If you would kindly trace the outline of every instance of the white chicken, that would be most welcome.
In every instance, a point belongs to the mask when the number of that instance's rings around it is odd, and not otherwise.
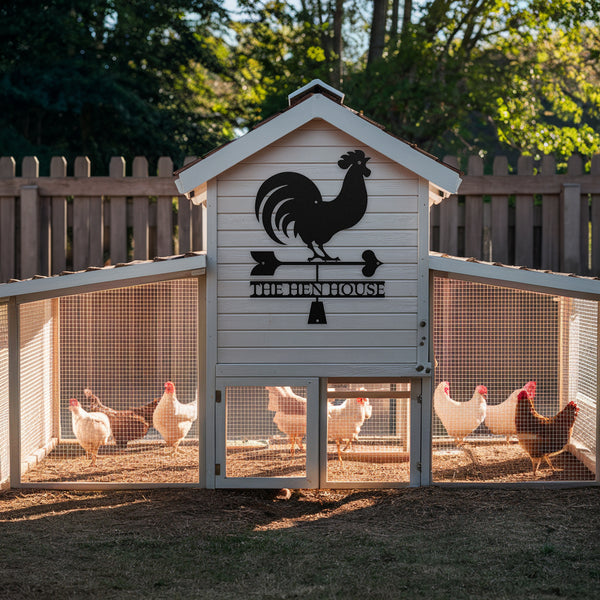
[[[486,403],[487,389],[484,385],[477,386],[471,399],[466,402],[456,402],[449,396],[449,385],[448,381],[442,381],[437,387],[434,394],[434,405],[435,411],[449,435],[454,438],[457,445],[464,444],[464,438],[477,428],[484,421],[486,414]]]
[[[159,431],[166,443],[167,447],[171,447],[173,455],[177,453],[179,445],[188,433],[193,423],[197,418],[198,408],[197,403],[197,399],[191,403],[185,404],[180,403],[176,396],[175,387],[172,382],[167,381],[164,386],[165,390],[153,414],[153,426]]]
[[[306,433],[307,400],[299,395],[295,394],[289,385],[283,387],[266,387],[269,393],[268,410],[276,412],[272,420],[281,431],[289,437],[290,441],[290,452],[292,456],[295,454],[295,445],[303,452],[302,440]]]
[[[368,398],[347,398],[342,404],[338,405],[328,403],[327,412],[327,438],[335,441],[337,446],[338,461],[342,462],[341,452],[349,449],[353,441],[357,439],[361,429],[365,420],[371,418],[372,412],[372,408]],[[346,445],[341,450],[341,444],[346,441]]]
[[[487,405],[485,424],[493,434],[506,436],[506,442],[509,443],[511,435],[516,435],[515,416],[518,396],[521,391],[525,391],[530,399],[535,398],[536,386],[536,381],[529,381],[522,387],[512,392],[508,398],[498,405]]]
[[[69,408],[72,413],[72,423],[73,431],[79,443],[83,448],[87,454],[91,455],[91,462],[90,466],[94,466],[96,462],[99,449],[101,445],[107,444],[111,434],[110,422],[106,414],[98,412],[88,412],[83,409],[76,398],[70,399]]]

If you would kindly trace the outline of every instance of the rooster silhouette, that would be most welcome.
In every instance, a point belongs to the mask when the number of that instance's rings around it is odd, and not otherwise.
[[[360,149],[343,154],[337,164],[342,169],[348,169],[343,181],[341,191],[333,201],[324,201],[319,190],[313,181],[301,174],[293,172],[281,172],[265,180],[258,190],[255,207],[256,217],[260,221],[260,211],[262,205],[262,223],[268,235],[279,244],[286,244],[275,233],[274,228],[289,238],[288,229],[293,222],[293,236],[299,236],[313,253],[309,261],[316,259],[338,261],[339,257],[333,258],[327,254],[323,247],[337,232],[350,228],[360,221],[366,211],[368,198],[364,178],[370,176],[371,172],[366,165],[369,159]]]

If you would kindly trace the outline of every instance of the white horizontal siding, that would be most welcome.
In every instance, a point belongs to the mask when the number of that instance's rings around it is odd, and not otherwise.
[[[381,196],[369,195],[367,214],[366,216],[378,213],[382,213],[388,215],[417,213],[416,201],[414,195],[403,195],[403,188],[399,186],[397,195]],[[251,194],[244,196],[235,197],[229,196],[219,196],[219,215],[224,214],[251,214],[256,219],[254,215],[255,205],[255,194],[258,189],[257,187],[253,195]]]
[[[322,332],[313,328],[302,331],[294,331],[292,335],[287,331],[272,331],[268,330],[256,331],[231,331],[221,332],[219,338],[219,344],[221,348],[233,348],[237,347],[252,348],[260,347],[279,348],[311,348],[318,347],[322,336]],[[361,346],[366,348],[388,347],[386,348],[414,346],[416,342],[415,331],[400,331],[362,331],[361,336]],[[354,331],[334,331],[327,332],[327,342],[333,346],[342,347],[350,346],[356,342],[356,335]]]
[[[256,314],[249,319],[247,313],[242,314],[219,314],[218,319],[218,328],[221,334],[231,331],[262,331],[266,329],[270,331],[307,331],[307,313]],[[391,321],[394,325],[394,330],[416,330],[416,314],[403,313],[389,314],[362,314],[358,320],[355,314],[342,314],[336,313],[332,317],[338,330],[383,331],[388,327]],[[313,325],[312,328],[319,327]]]
[[[417,230],[387,231],[374,231],[368,232],[362,229],[359,232],[353,229],[338,232],[325,246],[327,249],[331,247],[347,246],[353,250],[360,248],[361,252],[375,243],[385,247],[399,246],[404,247],[417,246]],[[259,245],[263,245],[270,240],[263,230],[237,231],[223,230],[218,232],[221,247],[243,247],[255,249]],[[292,237],[288,238],[280,234],[280,239],[284,240],[288,239],[293,243],[300,244],[306,248],[300,239]],[[273,248],[272,240],[267,246]],[[330,252],[337,254],[334,250]],[[311,256],[310,250],[308,256]]]
[[[374,312],[390,316],[389,327],[394,328],[395,324],[392,316],[398,313],[417,315],[417,297],[404,297],[402,298],[369,298],[364,300],[358,313],[356,311],[356,304],[348,299],[329,298],[324,300],[327,317],[330,326],[334,324],[334,318],[335,314],[354,315],[355,320],[361,319],[363,314],[370,314]],[[258,314],[297,313],[307,319],[311,298],[289,299],[237,298],[218,298],[219,315],[236,314],[245,313],[251,315]],[[326,332],[329,328],[321,327],[322,331]]]
[[[220,175],[217,184],[217,364],[279,364],[344,365],[415,365],[417,360],[418,203],[419,179],[415,174],[359,143],[348,134],[338,131],[320,120],[310,123]],[[372,159],[367,163],[372,173],[365,181],[369,197],[366,214],[354,227],[334,234],[324,247],[331,256],[340,256],[340,262],[361,262],[363,252],[369,248],[382,263],[371,278],[364,278],[359,265],[319,265],[319,281],[333,280],[385,281],[385,298],[322,298],[327,320],[327,325],[307,325],[312,298],[251,298],[251,281],[315,280],[316,265],[280,266],[273,277],[251,276],[250,272],[256,264],[250,253],[254,251],[272,251],[281,262],[304,262],[312,255],[300,238],[280,236],[285,245],[278,244],[269,238],[255,214],[255,198],[260,185],[272,175],[286,171],[302,173],[314,182],[325,201],[333,201],[340,192],[346,172],[336,164],[343,154],[359,149]]]
[[[320,346],[312,348],[301,348],[291,347],[286,349],[278,348],[219,348],[217,357],[218,363],[228,363],[247,364],[251,363],[281,365],[298,363],[298,359],[302,357],[302,363],[320,365],[329,363],[336,364],[341,363],[349,365],[356,364],[373,364],[377,365],[386,364],[398,365],[403,364],[415,364],[417,359],[416,348],[370,348],[324,347]]]
[[[418,224],[418,215],[415,213],[411,214],[407,213],[381,213],[375,214],[371,213],[366,215],[361,221],[361,230],[372,231],[390,230],[388,231],[411,230],[416,231]],[[235,231],[233,232],[245,231],[249,230],[248,213],[219,214],[217,226],[220,231]],[[264,237],[264,230],[260,227],[262,237]],[[259,225],[257,220],[256,224]]]

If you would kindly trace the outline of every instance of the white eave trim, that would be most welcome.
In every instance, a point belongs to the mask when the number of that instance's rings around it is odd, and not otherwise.
[[[319,94],[315,95],[301,102],[203,159],[180,171],[175,182],[179,193],[185,194],[230,168],[314,119],[322,119],[432,183],[442,190],[450,194],[456,193],[461,182],[459,173],[440,162],[413,148],[407,143],[394,137],[348,109]]]
[[[205,274],[206,264],[206,254],[202,254],[194,256],[153,261],[145,261],[138,264],[132,263],[117,267],[108,267],[63,275],[0,284],[0,302],[16,297],[20,301],[26,302],[41,299],[88,292],[115,287],[122,287],[128,285],[136,285],[155,280],[166,280],[170,277],[177,278],[187,276],[199,276]]]
[[[461,279],[499,286],[504,286],[553,295],[582,298],[591,300],[600,301],[600,280],[590,278],[559,273],[541,271],[504,265],[499,265],[461,258],[442,256],[430,253],[429,260],[429,269],[437,275],[448,275]]]

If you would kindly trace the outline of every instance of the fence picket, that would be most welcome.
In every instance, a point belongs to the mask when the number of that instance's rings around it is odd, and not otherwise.
[[[65,196],[53,196],[51,199],[51,273],[55,274],[65,271],[67,267],[66,259],[67,257],[67,200]],[[50,167],[50,177],[65,178],[67,173],[67,162],[65,158],[56,156],[51,158]]]
[[[560,196],[555,194],[542,194],[542,227],[541,268],[558,271],[560,267],[560,253],[559,249],[560,231],[560,221],[559,217],[560,207]],[[547,155],[542,158],[541,172],[541,176],[552,175],[556,172],[556,162],[553,156]]]
[[[481,195],[474,196],[469,195],[465,197],[465,254],[470,257],[481,259],[482,255],[483,231],[483,199]],[[468,162],[468,174],[472,176],[482,176],[484,172],[483,160],[478,156],[470,156]]]
[[[591,222],[591,275],[596,276],[600,276],[600,189],[599,193],[591,194],[591,214],[590,218]],[[600,176],[600,155],[597,155],[592,158],[590,172],[592,176]]]
[[[508,196],[504,195],[492,196],[491,205],[492,216],[491,223],[492,252],[491,257],[493,261],[505,264],[509,263],[509,240],[508,236],[509,228],[509,207]],[[508,159],[504,156],[499,156],[494,158],[493,167],[493,175],[498,176],[508,176]]]
[[[515,263],[519,265],[533,267],[533,247],[534,223],[534,200],[532,195],[525,195],[517,194],[515,200]],[[518,160],[517,175],[533,175],[533,158],[530,156],[521,156]]]
[[[79,270],[87,268],[91,264],[89,251],[90,243],[90,196],[79,196],[74,198],[73,205],[73,218],[72,216],[73,228],[72,261],[74,270]],[[80,178],[90,178],[91,165],[88,158],[80,156],[75,159],[74,170],[74,176]]]
[[[440,251],[453,255],[458,255],[458,195],[451,195],[440,204],[440,228],[439,226]],[[443,161],[454,167],[458,168],[458,161],[456,157],[452,156],[446,156]]]
[[[172,197],[159,196],[157,199],[156,222],[156,252],[158,256],[168,256],[173,254],[173,232],[172,217],[173,211],[172,204],[173,200]],[[173,171],[173,163],[170,157],[160,157],[158,163],[158,177],[172,177]]]
[[[16,276],[15,269],[15,240],[16,234],[15,211],[15,196],[3,196],[0,190],[0,282],[4,282]],[[5,179],[14,178],[16,170],[16,164],[14,158],[10,157],[0,157],[0,182]]]
[[[137,196],[133,198],[133,237],[134,249],[133,256],[134,260],[143,260],[148,258],[149,254],[149,201],[148,196]],[[133,177],[144,178],[148,178],[148,160],[144,157],[139,156],[134,158],[133,165]]]
[[[127,253],[127,227],[126,198],[122,196],[114,196],[110,196],[110,252],[109,257],[110,263],[114,265],[126,262],[128,258]],[[111,158],[109,166],[109,177],[119,180],[125,178],[125,158],[116,156]]]

